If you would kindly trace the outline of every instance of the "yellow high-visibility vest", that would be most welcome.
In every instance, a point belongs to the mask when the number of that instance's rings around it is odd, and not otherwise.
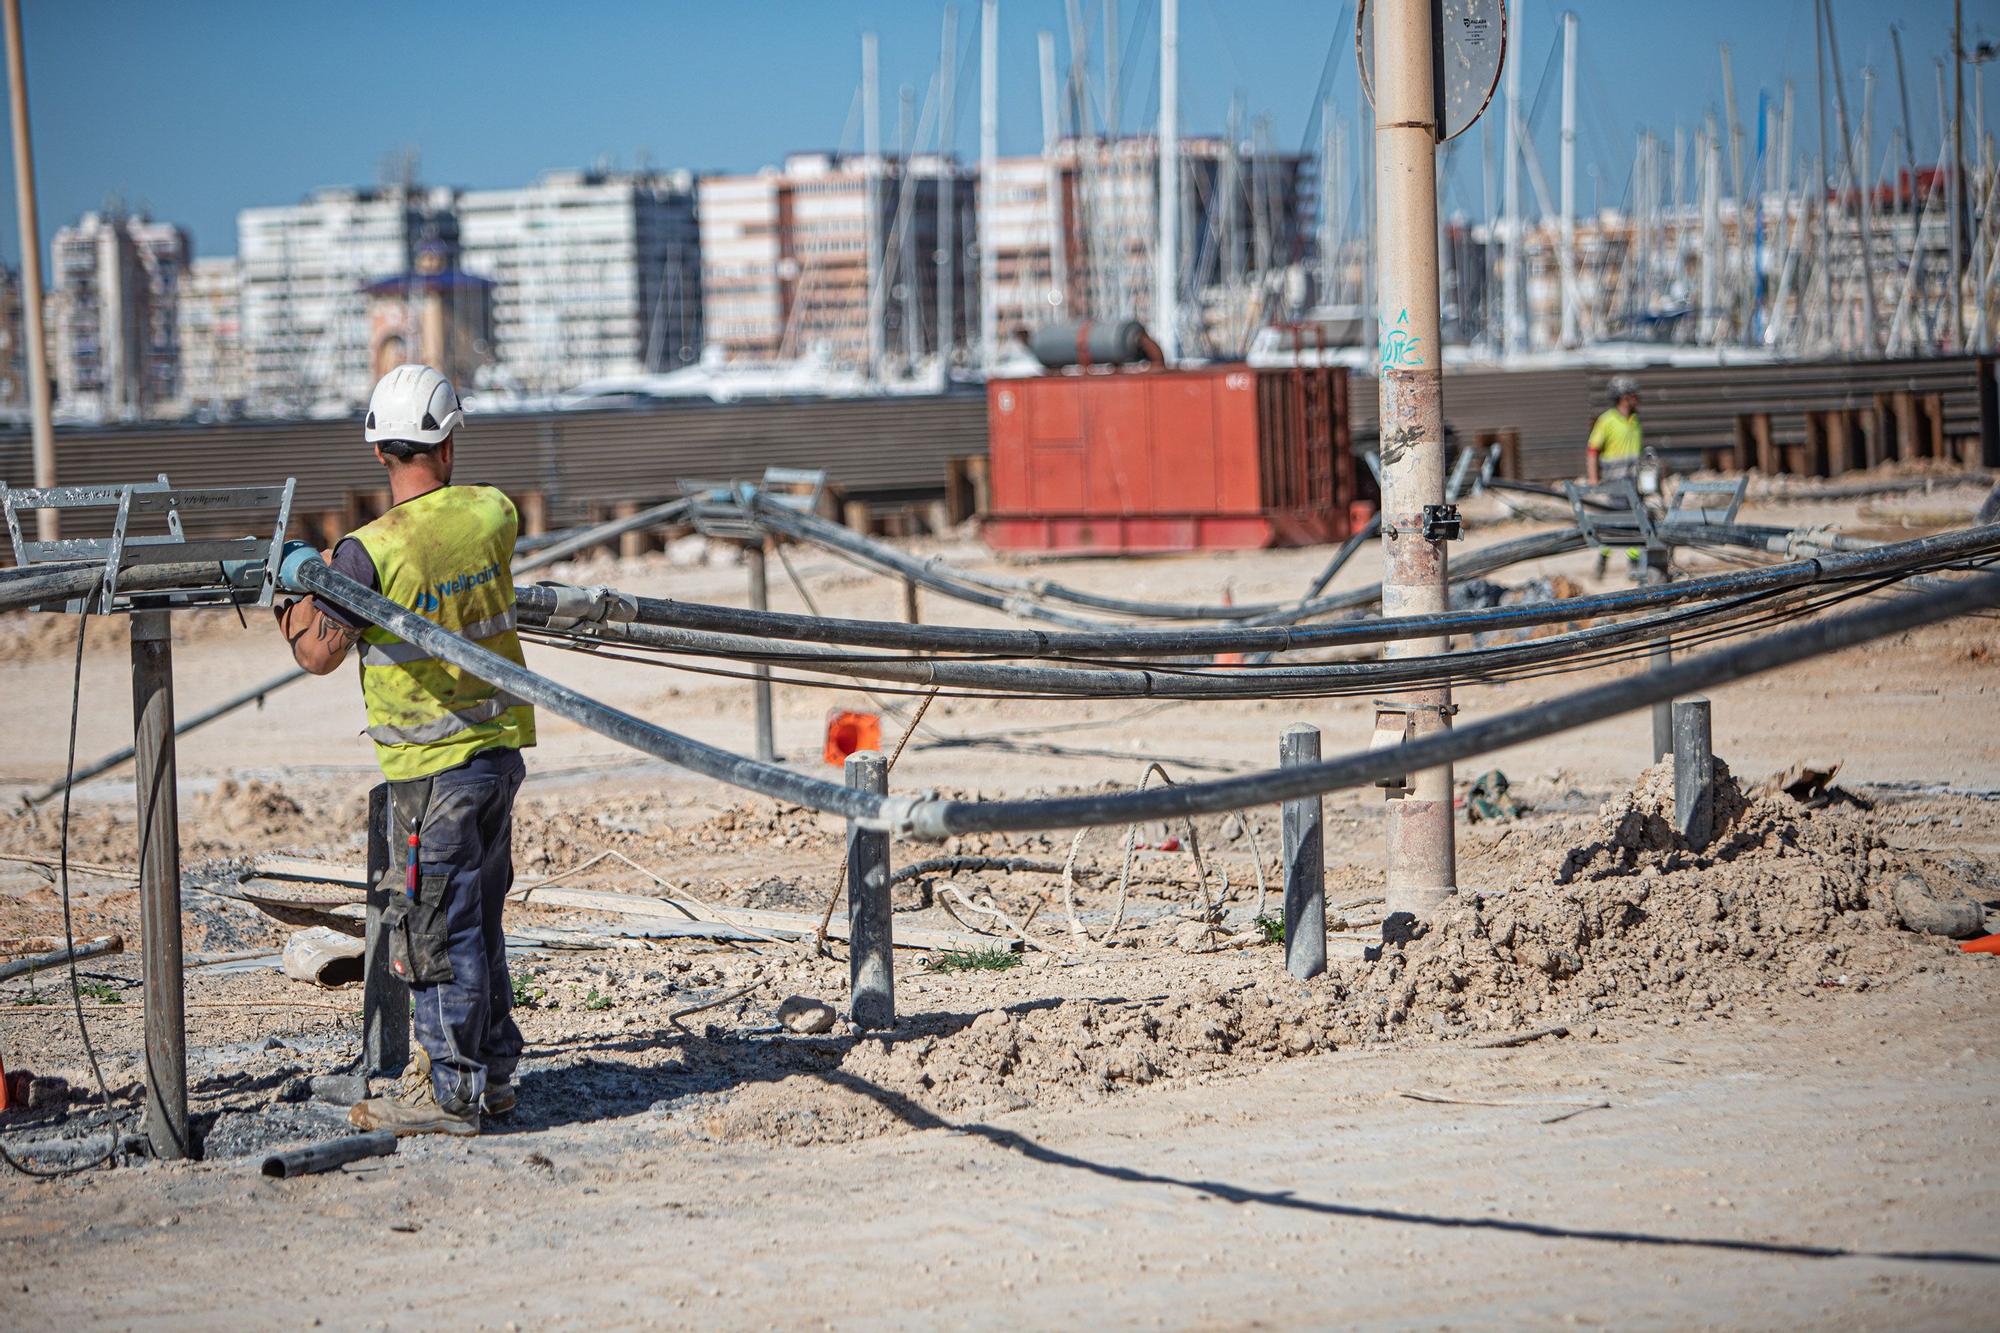
[[[489,486],[446,486],[404,502],[352,534],[371,556],[383,596],[515,663],[525,664],[516,630],[511,558],[519,524],[515,508],[503,492]],[[360,663],[369,734],[385,777],[394,782],[415,779],[453,768],[485,749],[534,745],[534,710],[484,681],[372,625],[360,642]]]
[[[1605,411],[1597,418],[1589,437],[1589,449],[1598,452],[1601,461],[1613,461],[1640,457],[1643,451],[1642,432],[1638,414],[1626,417],[1614,407]]]

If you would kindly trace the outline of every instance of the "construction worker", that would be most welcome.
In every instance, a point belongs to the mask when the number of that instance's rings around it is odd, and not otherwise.
[[[300,667],[321,676],[337,669],[357,642],[368,731],[389,790],[391,873],[376,887],[394,971],[410,985],[418,1047],[395,1095],[358,1102],[348,1117],[360,1129],[477,1135],[483,1115],[505,1116],[516,1104],[512,1081],[524,1041],[514,1020],[501,917],[512,879],[511,808],[525,772],[520,750],[535,743],[533,711],[496,688],[315,597],[279,605],[278,620]],[[501,491],[485,485],[453,485],[454,435],[464,416],[447,378],[429,366],[403,365],[383,376],[370,398],[363,435],[387,473],[391,508],[340,541],[326,557],[332,569],[505,658],[521,663],[510,561],[519,523],[514,506]]]
[[[1592,484],[1632,474],[1637,468],[1643,453],[1642,429],[1637,415],[1640,401],[1639,385],[1634,377],[1620,374],[1612,377],[1607,388],[1613,405],[1598,416],[1588,438],[1587,481]]]

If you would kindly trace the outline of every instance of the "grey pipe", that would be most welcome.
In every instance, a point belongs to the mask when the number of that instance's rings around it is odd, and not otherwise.
[[[328,1171],[352,1162],[395,1154],[398,1142],[395,1134],[388,1130],[346,1136],[327,1142],[267,1155],[261,1161],[260,1172],[263,1176],[281,1179]]]

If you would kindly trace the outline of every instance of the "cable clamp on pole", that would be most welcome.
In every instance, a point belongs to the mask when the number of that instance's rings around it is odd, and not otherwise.
[[[572,629],[580,624],[600,624],[612,621],[633,621],[638,613],[635,599],[607,585],[597,585],[587,588],[553,582],[542,582],[539,586],[550,589],[555,596],[555,604],[548,613],[546,627],[556,630]]]

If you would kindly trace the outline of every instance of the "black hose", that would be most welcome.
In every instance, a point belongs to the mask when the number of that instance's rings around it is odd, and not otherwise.
[[[1904,572],[2000,551],[2000,524],[1758,568],[1534,604],[1391,618],[1367,618],[1313,626],[1244,626],[1167,629],[1125,628],[1084,632],[929,625],[814,617],[649,598],[634,598],[636,622],[808,643],[1028,659],[1180,656],[1340,647],[1405,639],[1505,631],[1576,620],[1588,620],[1725,597],[1786,590],[1825,581]],[[516,587],[520,607],[545,614],[554,609],[556,593],[549,588]]]
[[[1537,739],[1954,616],[2000,606],[2000,574],[1985,574],[1942,589],[1889,599],[1851,613],[1682,660],[1674,664],[1385,749],[1353,753],[1329,761],[1220,780],[1117,794],[987,803],[923,798],[909,809],[906,830],[920,839],[937,840],[966,833],[1040,830],[1112,825],[1218,813],[1312,796],[1440,766]]]
[[[1811,588],[1760,594],[1542,637],[1530,642],[1387,660],[1211,670],[1102,666],[1031,666],[930,657],[850,654],[831,649],[663,626],[612,622],[543,633],[636,645],[661,651],[762,662],[820,673],[913,685],[1074,697],[1199,699],[1297,697],[1448,682],[1460,683],[1499,671],[1513,671],[1688,632],[1767,611],[1813,596]],[[524,627],[539,617],[527,612]]]
[[[871,819],[879,815],[882,798],[737,755],[653,725],[550,680],[462,638],[335,571],[318,558],[304,561],[296,576],[298,587],[467,671],[521,701],[537,705],[628,746],[694,772],[780,800],[849,817]]]

